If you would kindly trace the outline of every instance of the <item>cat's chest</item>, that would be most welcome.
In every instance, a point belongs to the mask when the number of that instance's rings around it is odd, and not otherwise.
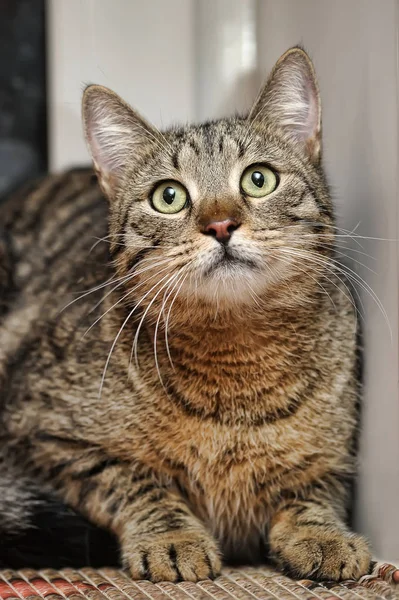
[[[191,509],[206,525],[221,545],[225,556],[236,556],[242,551],[242,559],[257,560],[272,512],[273,502],[281,488],[281,478],[286,469],[283,461],[278,459],[279,447],[270,448],[260,432],[252,441],[250,432],[235,436],[231,433],[223,441],[223,436],[219,431],[219,438],[205,435],[203,431],[201,438],[193,436],[186,455],[180,455],[184,462],[184,468],[174,474],[180,492],[184,493]],[[287,461],[292,461],[294,457],[289,457]]]
[[[270,507],[270,500],[280,492],[283,477],[287,486],[291,477],[295,475],[300,465],[307,465],[311,457],[316,458],[323,449],[323,435],[316,430],[311,437],[301,432],[300,423],[306,421],[310,428],[315,418],[313,409],[314,399],[306,395],[308,383],[305,377],[286,376],[279,381],[268,379],[247,379],[247,386],[235,385],[235,381],[223,387],[224,379],[212,386],[208,395],[205,383],[194,390],[189,388],[193,383],[191,377],[179,391],[173,389],[169,397],[142,403],[144,415],[140,419],[140,434],[135,427],[131,441],[140,459],[154,469],[177,479],[180,485],[210,518],[223,513],[239,517],[239,513],[249,514],[262,494],[262,501]]]

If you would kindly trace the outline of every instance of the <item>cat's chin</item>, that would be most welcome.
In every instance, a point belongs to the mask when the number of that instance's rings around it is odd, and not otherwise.
[[[258,303],[267,290],[275,284],[278,278],[272,266],[273,260],[267,261],[256,252],[243,252],[242,248],[238,249],[229,247],[228,249],[219,247],[216,251],[202,255],[194,266],[195,270],[192,277],[188,277],[185,281],[181,291],[191,298],[195,298],[214,306],[252,305]]]
[[[285,296],[290,289],[287,284],[296,273],[287,260],[281,262],[278,257],[263,258],[262,262],[255,256],[239,254],[213,257],[213,260],[201,262],[197,267],[196,275],[186,278],[180,292],[192,299],[196,298],[201,301],[219,308],[243,305],[262,305],[264,301],[270,302],[270,293],[275,293],[277,288],[282,290],[278,297]]]
[[[184,286],[186,294],[212,305],[221,307],[222,304],[226,306],[239,305],[251,305],[258,302],[260,298],[265,292],[270,283],[266,274],[255,268],[251,265],[238,262],[234,264],[220,264],[202,274],[195,282],[192,281]]]

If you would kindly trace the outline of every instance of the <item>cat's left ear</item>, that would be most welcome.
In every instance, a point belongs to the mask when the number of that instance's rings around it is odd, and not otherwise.
[[[99,85],[90,85],[85,90],[82,102],[82,113],[85,136],[102,189],[110,201],[114,198],[129,162],[142,152],[143,148],[158,141],[159,132],[116,94],[109,89]]]
[[[272,125],[276,126],[281,132],[298,146],[315,163],[319,163],[321,156],[321,107],[319,90],[313,65],[308,55],[302,48],[294,47],[287,51],[277,62],[271,73],[267,82],[250,113],[250,117],[255,123],[264,119]]]

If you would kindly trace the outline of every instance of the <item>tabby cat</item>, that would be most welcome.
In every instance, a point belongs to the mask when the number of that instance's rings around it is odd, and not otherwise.
[[[83,100],[84,127],[96,174],[88,169],[47,177],[1,207],[1,256],[0,379],[2,422],[1,543],[9,552],[32,532],[40,511],[43,525],[52,506],[60,506],[72,521],[79,518],[112,534],[102,542],[106,551],[117,538],[122,563],[135,579],[194,581],[218,575],[222,562],[257,563],[269,559],[292,576],[338,580],[358,577],[369,570],[370,554],[366,540],[347,529],[346,518],[355,459],[358,392],[356,369],[356,316],[346,288],[332,269],[335,242],[333,209],[321,162],[321,119],[319,93],[313,66],[307,54],[296,46],[281,56],[248,116],[223,119],[159,132],[111,91],[95,84],[86,88]]]

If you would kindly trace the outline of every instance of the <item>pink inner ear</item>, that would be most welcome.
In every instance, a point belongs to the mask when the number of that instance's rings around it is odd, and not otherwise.
[[[318,140],[320,136],[320,113],[319,94],[311,62],[301,50],[293,50],[283,56],[277,64],[271,78],[264,91],[259,102],[261,106],[257,113],[265,115],[278,127],[285,131],[288,136],[306,146],[308,141]],[[308,148],[315,159],[319,153],[320,149],[318,144],[313,148]]]
[[[314,82],[307,77],[304,80],[304,92],[307,96],[308,113],[307,118],[304,124],[305,139],[314,138],[317,134],[319,130],[319,106],[318,95],[317,91],[314,86]]]
[[[294,138],[304,142],[309,139],[314,138],[318,132],[319,128],[319,111],[318,94],[314,82],[303,65],[294,64],[286,65],[281,74],[281,80],[276,82],[275,97],[274,101],[276,109],[280,116],[280,123]]]
[[[123,126],[122,120],[114,106],[111,104],[97,100],[97,106],[91,106],[87,107],[86,126],[87,137],[93,159],[97,169],[105,176],[112,175],[117,175],[124,163],[124,158],[131,133],[128,128]]]
[[[84,99],[83,106],[86,137],[97,170],[105,177],[119,179],[130,156],[132,156],[144,142],[150,143],[156,140],[157,131],[121,99],[112,92],[95,85],[95,89],[87,91],[88,96]]]

